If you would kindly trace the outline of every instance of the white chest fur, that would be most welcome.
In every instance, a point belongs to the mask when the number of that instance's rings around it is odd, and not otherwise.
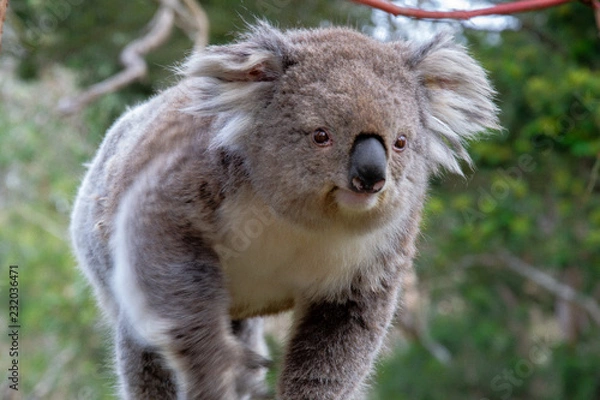
[[[226,228],[221,232],[220,239],[215,248],[220,257],[232,300],[232,309],[237,311],[243,316],[251,315],[265,311],[278,311],[299,298],[311,298],[334,297],[341,289],[349,288],[358,268],[377,268],[371,261],[378,245],[377,240],[381,234],[355,235],[323,226],[323,231],[313,232],[305,230],[275,216],[268,207],[254,204],[242,209],[238,207],[228,207]]]

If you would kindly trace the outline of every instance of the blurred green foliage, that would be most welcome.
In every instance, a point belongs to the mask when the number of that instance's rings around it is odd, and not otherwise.
[[[0,247],[1,263],[0,293],[2,304],[8,304],[8,265],[18,265],[20,335],[19,339],[20,393],[37,394],[37,398],[72,399],[98,399],[106,392],[105,381],[112,379],[103,361],[108,357],[102,330],[97,328],[97,314],[86,285],[75,270],[66,232],[72,200],[82,172],[82,166],[94,149],[94,143],[89,143],[86,136],[88,131],[82,119],[61,121],[53,111],[59,96],[70,82],[66,71],[52,70],[39,82],[24,83],[14,80],[3,80],[0,89],[0,170]],[[3,371],[9,361],[7,336],[3,334],[0,343],[0,351]],[[3,305],[0,321],[3,331],[8,325],[8,309]],[[8,61],[0,63],[3,76],[9,75],[11,68]],[[4,372],[0,388],[7,383]],[[91,379],[94,375],[103,379]]]
[[[435,179],[428,204],[417,265],[421,298],[420,318],[432,340],[448,349],[451,359],[445,363],[438,361],[423,342],[408,340],[382,362],[375,378],[372,399],[593,400],[600,398],[600,327],[576,310],[565,323],[564,307],[553,294],[505,268],[480,265],[476,256],[507,252],[600,301],[600,44],[590,9],[578,3],[520,17],[521,29],[496,33],[465,31],[472,52],[486,66],[497,89],[504,131],[471,146],[476,168],[466,179],[445,176]],[[156,9],[156,3],[137,0],[128,2],[105,0],[100,2],[19,0],[11,2],[10,24],[23,46],[4,43],[3,52],[12,56],[0,60],[0,251],[3,275],[11,263],[20,265],[22,398],[67,399],[110,399],[114,392],[109,342],[88,287],[76,269],[66,234],[71,204],[85,167],[110,124],[127,106],[143,99],[174,80],[170,67],[190,51],[192,44],[186,36],[176,31],[168,44],[149,56],[150,72],[145,80],[104,98],[76,117],[61,118],[54,109],[60,97],[116,73],[119,52],[126,43],[138,37]],[[211,43],[227,42],[257,15],[283,26],[314,26],[329,23],[363,26],[372,24],[367,10],[344,1],[308,1],[270,0],[249,2],[229,1],[202,1],[211,21]],[[0,341],[0,360],[5,360],[9,343],[4,334]],[[0,296],[7,294],[8,278],[0,277]],[[7,327],[6,312],[1,312],[0,323]],[[282,350],[273,342],[276,360]],[[276,371],[270,371],[269,382],[275,381]]]

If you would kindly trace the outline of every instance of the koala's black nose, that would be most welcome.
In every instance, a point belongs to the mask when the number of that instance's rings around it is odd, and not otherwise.
[[[385,148],[379,139],[373,136],[359,136],[356,140],[350,157],[349,180],[351,184],[351,189],[356,192],[367,193],[375,193],[380,191],[383,187],[385,183],[386,168],[387,160]]]

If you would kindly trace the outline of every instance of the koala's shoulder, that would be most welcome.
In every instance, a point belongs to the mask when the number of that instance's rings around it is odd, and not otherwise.
[[[108,132],[99,152],[91,167],[91,173],[98,196],[106,199],[105,218],[110,218],[115,212],[124,193],[144,174],[151,168],[155,171],[161,171],[160,164],[168,155],[170,159],[189,157],[189,152],[196,152],[199,159],[203,159],[201,153],[208,148],[209,121],[185,112],[185,108],[190,102],[184,81],[177,85],[162,92],[146,102],[130,109],[118,120]]]

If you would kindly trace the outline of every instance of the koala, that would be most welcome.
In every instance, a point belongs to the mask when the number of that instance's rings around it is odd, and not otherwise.
[[[274,397],[289,400],[361,399],[365,395],[368,378],[397,307],[404,277],[411,269],[429,177],[443,170],[461,174],[461,163],[471,163],[464,146],[482,132],[498,129],[494,92],[482,67],[446,34],[422,44],[402,42],[382,43],[348,28],[281,30],[260,22],[230,45],[211,46],[189,58],[181,67],[182,77],[177,84],[125,113],[108,132],[83,181],[72,214],[71,233],[75,254],[114,332],[117,371],[122,399],[234,400],[269,397],[264,380],[269,361],[260,317],[293,309],[293,321]]]

